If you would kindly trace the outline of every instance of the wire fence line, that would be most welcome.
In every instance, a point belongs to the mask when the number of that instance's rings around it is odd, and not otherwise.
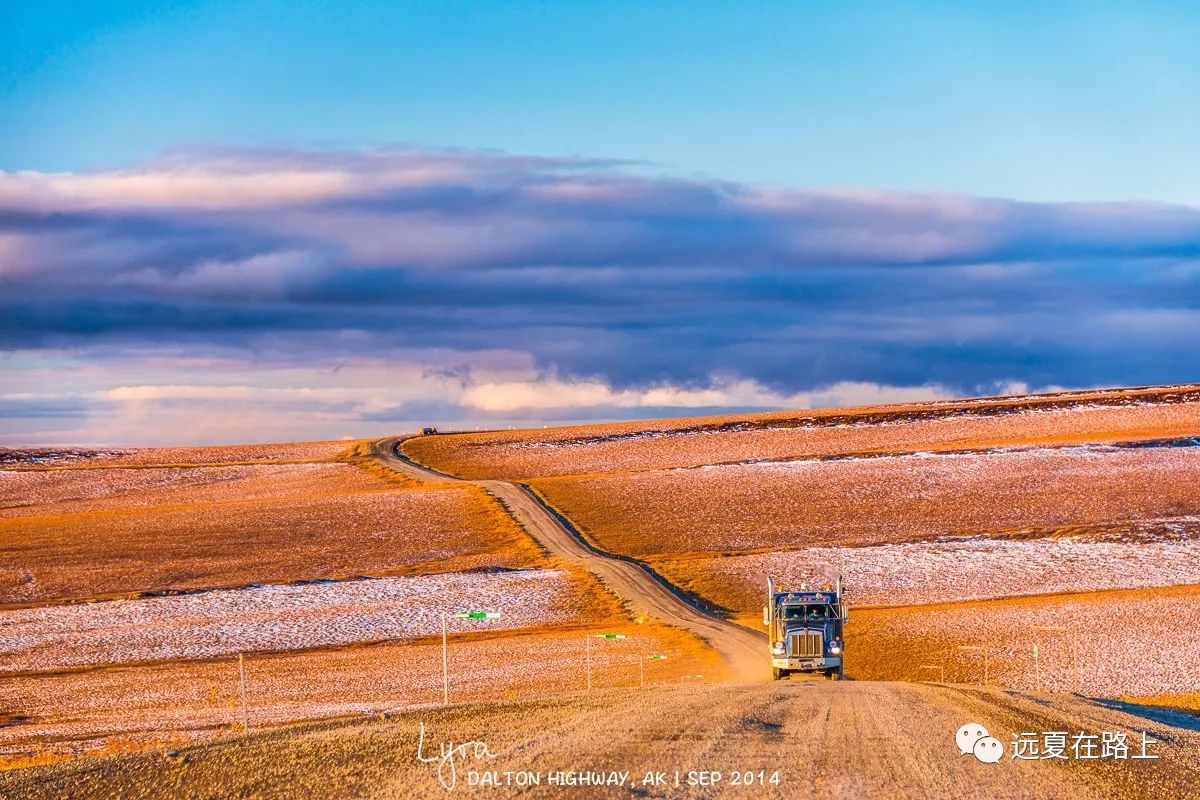
[[[447,676],[450,704],[535,700],[586,694],[589,680],[593,691],[699,680],[698,667],[677,649],[660,650],[651,636],[587,642],[596,632],[573,632],[549,638],[535,637],[450,638],[445,677],[439,645],[381,644],[327,650],[278,653],[244,653],[219,659],[105,666],[80,671],[23,674],[0,681],[0,704],[12,713],[18,724],[0,726],[0,764],[9,765],[48,754],[71,755],[165,745],[255,731],[295,722],[372,715],[388,715],[444,705]]]

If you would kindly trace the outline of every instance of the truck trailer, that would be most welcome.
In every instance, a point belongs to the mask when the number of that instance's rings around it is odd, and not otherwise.
[[[843,584],[840,576],[834,586],[826,586],[819,590],[810,590],[803,584],[799,590],[780,590],[769,576],[767,582],[767,604],[764,608],[763,623],[767,627],[773,678],[779,680],[792,673],[823,673],[828,679],[841,680],[844,676],[844,624],[848,617],[848,610],[843,597]]]

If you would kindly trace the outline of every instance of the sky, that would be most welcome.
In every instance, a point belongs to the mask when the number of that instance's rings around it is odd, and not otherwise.
[[[467,428],[892,401],[1051,389],[1197,380],[1200,261],[1200,7],[1179,3],[896,3],[392,2],[8,2],[0,4],[0,445],[184,444],[372,435],[428,423]]]

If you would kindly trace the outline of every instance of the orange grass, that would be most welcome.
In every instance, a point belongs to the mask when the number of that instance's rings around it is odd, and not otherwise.
[[[196,447],[135,448],[22,448],[0,447],[0,468],[23,470],[72,470],[79,469],[169,467],[298,463],[321,463],[339,460],[347,449],[357,444],[354,440],[260,444],[242,444]]]
[[[1088,696],[1159,695],[1167,698],[1193,694],[1200,686],[1200,585],[1164,588],[1082,593],[888,609],[853,610],[847,629],[847,669],[855,678],[871,680],[939,680],[941,671],[922,669],[922,665],[944,666],[947,682],[983,683],[982,651],[960,649],[986,645],[989,649],[989,679],[993,685],[1024,690],[1070,691],[1075,683],[1071,631],[1077,636],[1080,671],[1079,691]],[[1068,629],[1064,631],[1037,631],[1036,626]],[[1033,657],[1033,645],[1040,649],[1037,664]]]
[[[329,458],[311,462],[213,465],[210,459],[241,459],[250,455],[235,448],[191,458],[168,454],[177,466],[107,464],[99,468],[37,469],[5,473],[0,488],[0,603],[12,607],[191,589],[366,575],[409,575],[487,567],[557,567],[481,487],[459,484],[423,485],[404,478],[372,461],[365,443],[344,444]],[[27,673],[0,682],[0,707],[8,714],[0,728],[0,768],[32,766],[83,753],[101,753],[219,735],[237,728],[239,716],[235,660],[174,661]],[[709,680],[725,676],[719,657],[694,637],[644,619],[640,609],[624,607],[589,574],[568,567],[580,610],[567,624],[501,633],[456,632],[453,636],[453,690],[456,701],[528,697],[582,689],[585,634],[603,630],[628,634],[618,642],[594,640],[594,686],[635,684],[640,656],[661,651],[671,658],[646,664],[647,681],[674,680],[701,672]],[[259,727],[306,719],[359,714],[440,701],[440,642],[420,638],[409,643],[383,642],[248,657],[251,725]]]
[[[1121,698],[1127,702],[1184,711],[1195,714],[1200,714],[1200,691],[1183,693],[1148,696],[1131,696]]]
[[[1068,525],[1094,525],[1123,520],[1142,520],[1200,513],[1200,461],[1192,448],[1117,451],[1098,456],[1063,453],[813,462],[795,467],[732,466],[709,469],[608,474],[535,480],[532,485],[604,549],[642,557],[676,558],[685,553],[749,552],[815,546],[850,546],[962,536],[1005,534]]]
[[[28,721],[0,727],[0,756],[12,760],[53,757],[46,754],[101,752],[114,741],[157,743],[164,738],[209,738],[240,728],[237,659],[207,662],[172,662],[27,676],[0,684],[0,704]],[[455,634],[450,641],[451,698],[455,703],[521,699],[579,692],[584,689],[585,637],[592,632],[626,633],[624,641],[592,640],[593,687],[637,686],[639,658],[645,654],[666,653],[668,659],[645,662],[646,682],[676,681],[698,673],[710,680],[724,675],[721,660],[691,635],[650,622],[637,626],[600,608],[597,615],[568,629],[537,630],[494,636]],[[440,640],[411,644],[385,644],[246,657],[250,724],[259,728],[297,720],[372,713],[415,706],[440,704],[442,697]]]
[[[515,523],[482,489],[467,485],[421,486],[370,473],[348,463],[142,470],[108,469],[18,473],[23,487],[0,497],[0,533],[0,607],[174,590],[328,578],[420,574],[497,566],[538,566],[546,563],[542,553]]]
[[[602,424],[572,427],[418,437],[404,442],[404,452],[422,463],[459,477],[526,480],[538,477],[626,470],[647,470],[761,459],[801,458],[843,453],[1006,446],[1016,444],[1055,444],[1143,439],[1189,435],[1200,432],[1200,391],[1194,386],[1144,390],[1115,390],[980,401],[958,401],[844,409],[826,409]]]

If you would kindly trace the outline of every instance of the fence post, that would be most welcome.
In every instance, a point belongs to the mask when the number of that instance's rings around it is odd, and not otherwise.
[[[246,682],[245,671],[244,654],[238,653],[239,673],[240,699],[243,732],[249,732]]]

